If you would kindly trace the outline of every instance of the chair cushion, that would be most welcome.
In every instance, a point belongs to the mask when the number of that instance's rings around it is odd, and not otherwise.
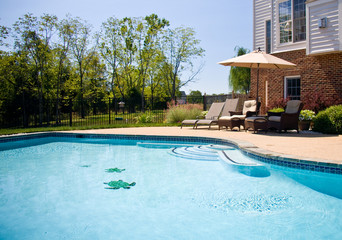
[[[184,120],[183,119],[182,124],[195,124],[198,120],[197,118],[196,120],[194,119],[192,120]]]
[[[232,116],[223,116],[218,119],[221,120],[231,120],[233,118],[240,118],[240,120],[244,120],[246,116],[244,115],[234,115]]]
[[[245,119],[246,121],[250,122],[254,122],[254,120],[260,119],[261,120],[265,120],[265,118],[264,117],[260,117],[256,116],[254,117],[249,117]]]
[[[213,120],[201,119],[199,120],[198,120],[196,124],[199,125],[208,125],[216,122],[216,124],[218,120]]]
[[[218,119],[221,120],[230,120],[231,118],[231,116],[222,116]]]
[[[245,101],[244,104],[242,114],[245,115],[246,115],[246,113],[247,111],[251,111],[255,112],[257,109],[256,110],[257,106],[256,100],[248,100],[250,101]]]
[[[280,116],[270,116],[268,120],[271,121],[276,122],[280,122],[281,118]]]
[[[291,100],[287,102],[286,108],[285,112],[290,114],[297,113],[299,109],[301,102],[300,100]]]

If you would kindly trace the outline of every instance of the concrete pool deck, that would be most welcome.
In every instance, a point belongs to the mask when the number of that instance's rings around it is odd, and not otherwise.
[[[278,156],[284,158],[291,158],[295,159],[336,164],[342,165],[342,135],[329,135],[306,131],[300,132],[298,135],[296,132],[282,133],[270,132],[266,133],[262,132],[255,134],[251,132],[240,131],[220,130],[214,127],[210,130],[207,128],[192,129],[191,127],[185,127],[182,129],[179,127],[143,127],[139,128],[122,128],[104,129],[82,130],[76,130],[71,132],[78,133],[105,134],[147,135],[162,136],[185,136],[206,137],[230,140],[237,144],[240,148],[249,149],[254,152],[266,155]]]

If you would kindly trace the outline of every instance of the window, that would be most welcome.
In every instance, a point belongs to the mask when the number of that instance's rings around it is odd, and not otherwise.
[[[292,17],[291,8],[291,1],[293,0],[288,0],[279,3],[279,15],[280,35],[280,43],[292,42],[292,32],[291,21]]]
[[[266,53],[271,53],[271,22],[272,21],[268,20],[266,22]]]
[[[305,0],[279,0],[278,4],[279,18],[279,35],[280,43],[296,42],[306,40],[306,11]]]
[[[294,30],[293,28],[294,34],[294,42],[306,40],[306,13],[305,8],[306,10],[305,1],[303,0],[294,0],[294,19],[293,17],[294,25]]]
[[[285,77],[285,89],[284,89],[285,94],[285,98],[289,98],[291,100],[300,100],[300,91],[301,87],[300,86],[301,84],[300,77]]]

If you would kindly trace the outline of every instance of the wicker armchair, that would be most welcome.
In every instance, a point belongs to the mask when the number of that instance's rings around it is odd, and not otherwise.
[[[235,127],[238,127],[240,131],[240,125],[244,126],[244,121],[246,117],[254,116],[257,115],[260,108],[261,103],[259,101],[257,104],[256,100],[250,100],[244,102],[243,110],[241,111],[231,111],[229,112],[231,116],[227,116],[221,117],[218,120],[218,125],[220,130],[222,128],[220,127],[230,128],[231,130]]]
[[[303,103],[301,101],[297,100],[289,100],[287,104],[285,110],[285,112],[281,113],[276,113],[268,112],[268,128],[271,129],[275,129],[279,131],[280,132],[290,130],[297,130],[297,133],[299,133],[298,127],[299,115],[303,107]]]

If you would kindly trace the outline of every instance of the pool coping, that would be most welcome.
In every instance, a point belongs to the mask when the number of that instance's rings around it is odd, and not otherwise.
[[[9,142],[32,139],[50,137],[86,138],[103,139],[115,139],[138,140],[165,141],[176,141],[193,142],[210,143],[228,145],[232,145],[240,149],[247,155],[255,158],[260,161],[271,164],[287,167],[326,173],[338,174],[342,174],[342,164],[328,162],[327,160],[318,159],[314,158],[300,157],[293,155],[283,154],[274,152],[260,148],[249,142],[242,140],[234,140],[222,138],[212,137],[188,136],[176,136],[154,135],[132,134],[116,134],[94,133],[90,133],[58,132],[52,131],[54,132],[44,132],[21,134],[4,136],[0,136],[0,143],[5,142]]]

